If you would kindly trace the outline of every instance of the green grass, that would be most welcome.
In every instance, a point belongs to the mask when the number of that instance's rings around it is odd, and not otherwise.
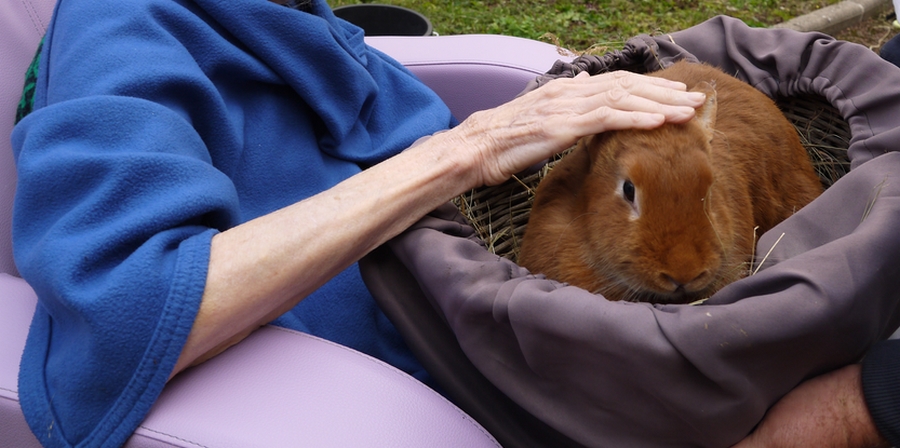
[[[581,51],[596,44],[617,48],[627,39],[641,33],[650,34],[672,32],[692,26],[716,15],[723,14],[739,18],[752,26],[761,27],[770,26],[833,3],[839,0],[632,0],[549,0],[545,1],[527,0],[505,1],[499,0],[439,1],[381,0],[377,2],[407,7],[418,11],[430,19],[436,32],[442,35],[480,33],[501,34],[549,41],[547,35],[557,36],[562,46]],[[328,0],[332,7],[358,3],[371,3],[367,1]]]

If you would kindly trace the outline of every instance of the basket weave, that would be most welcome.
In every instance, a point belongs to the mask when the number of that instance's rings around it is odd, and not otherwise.
[[[527,225],[536,188],[544,177],[558,161],[564,157],[565,153],[556,157],[535,173],[520,177],[514,177],[501,185],[476,189],[454,199],[454,203],[471,224],[491,252],[516,262],[520,243]],[[776,102],[784,114],[795,127],[825,188],[829,187],[838,179],[849,171],[850,163],[846,152],[850,139],[849,126],[837,110],[821,97],[815,96],[779,98]]]

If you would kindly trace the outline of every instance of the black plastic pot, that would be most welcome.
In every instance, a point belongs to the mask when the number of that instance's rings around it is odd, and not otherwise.
[[[425,16],[411,9],[391,5],[375,4],[358,4],[339,7],[334,9],[334,15],[362,28],[367,36],[429,36],[433,34],[432,24]]]

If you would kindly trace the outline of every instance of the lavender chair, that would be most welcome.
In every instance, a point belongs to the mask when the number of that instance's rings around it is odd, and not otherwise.
[[[132,447],[259,446],[460,446],[471,447],[500,446],[493,436],[467,414],[430,389],[400,371],[360,353],[308,335],[274,327],[265,327],[222,355],[173,379],[127,445]],[[0,322],[0,447],[30,447],[39,445],[26,424],[18,402],[17,385],[18,366],[37,298],[31,288],[18,275],[12,258],[10,224],[16,175],[9,139],[26,69],[52,14],[55,0],[19,0],[0,3],[0,118]],[[442,96],[460,120],[479,109],[491,107],[513,98],[528,80],[548,69],[559,56],[551,44],[502,36],[469,35],[438,37],[371,37],[370,44],[397,58]]]

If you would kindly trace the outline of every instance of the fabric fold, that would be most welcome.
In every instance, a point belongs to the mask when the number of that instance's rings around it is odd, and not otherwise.
[[[893,230],[900,226],[900,188],[895,179],[900,169],[900,155],[894,152],[900,118],[900,72],[866,49],[822,35],[752,28],[735,19],[719,17],[671,35],[635,38],[620,52],[600,57],[585,56],[570,64],[558,64],[534,86],[560,76],[572,76],[580,70],[648,69],[679,59],[693,59],[719,66],[772,96],[820,95],[833,104],[850,124],[852,170],[814,202],[760,238],[757,253],[766,253],[781,233],[785,235],[759,273],[730,284],[700,306],[612,302],[586,291],[547,280],[490,253],[474,237],[474,231],[446,233],[461,220],[448,208],[432,215],[389,244],[445,317],[469,359],[488,379],[517,403],[564,434],[588,446],[731,446],[751,431],[770,405],[806,378],[860,359],[872,345],[890,335],[900,322],[898,278],[900,245]]]

